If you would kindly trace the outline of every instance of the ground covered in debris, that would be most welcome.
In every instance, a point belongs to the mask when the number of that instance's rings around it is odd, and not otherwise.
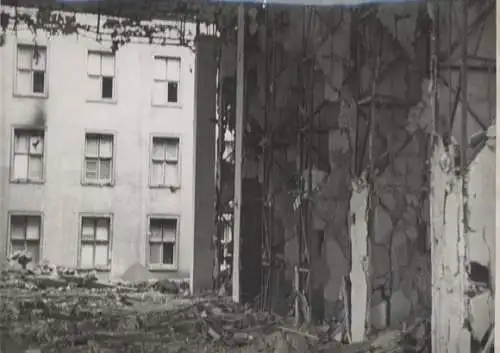
[[[71,270],[46,266],[29,269],[10,268],[2,271],[0,279],[0,333],[4,351],[11,353],[36,349],[29,352],[270,352],[359,352],[372,351],[387,352],[420,351],[425,345],[425,340],[415,341],[415,334],[424,339],[425,323],[409,328],[407,332],[391,331],[376,335],[367,342],[355,344],[342,343],[334,339],[343,331],[342,324],[296,328],[291,319],[268,313],[255,311],[251,307],[232,303],[228,298],[212,295],[193,297],[182,291],[181,284],[176,288],[172,282],[164,281],[105,283],[88,273],[82,274]]]

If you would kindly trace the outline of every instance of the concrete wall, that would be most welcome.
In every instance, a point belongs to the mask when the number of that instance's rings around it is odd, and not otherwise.
[[[42,258],[61,265],[76,266],[80,212],[113,213],[112,263],[111,276],[119,276],[135,262],[145,263],[146,252],[147,216],[151,214],[172,214],[180,217],[178,271],[167,275],[187,277],[191,271],[193,259],[193,219],[194,215],[193,196],[194,165],[193,161],[195,56],[190,49],[170,46],[159,46],[130,43],[116,52],[116,87],[117,101],[111,104],[86,102],[86,50],[102,48],[90,34],[48,37],[41,32],[36,37],[37,43],[48,47],[48,97],[44,99],[21,98],[13,96],[15,59],[15,45],[19,42],[33,42],[33,34],[19,26],[17,35],[7,32],[5,44],[0,48],[1,72],[0,177],[1,257],[6,255],[7,233],[6,215],[10,211],[35,211],[43,213],[43,239]],[[9,184],[9,166],[13,125],[33,125],[34,114],[39,107],[44,110],[46,117],[46,132],[45,183],[41,185],[25,185]],[[85,130],[108,131],[116,133],[115,185],[111,187],[90,187],[81,185],[84,138]],[[168,189],[148,189],[149,151],[151,134],[171,134],[180,137],[181,184],[179,190],[173,192]],[[152,57],[155,53],[181,57],[182,69],[180,91],[181,105],[177,107],[151,107]],[[109,49],[109,42],[103,41],[102,46]],[[94,17],[86,19],[95,23]]]

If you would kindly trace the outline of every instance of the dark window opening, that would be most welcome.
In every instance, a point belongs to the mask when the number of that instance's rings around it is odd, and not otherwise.
[[[163,244],[163,250],[162,248],[163,254],[163,264],[173,264],[174,262],[174,243],[169,242]]]
[[[177,103],[178,101],[178,83],[176,82],[168,82],[168,102],[171,103]]]
[[[113,77],[102,77],[102,98],[107,99],[111,99],[113,96]]]
[[[33,92],[36,93],[44,93],[44,81],[45,73],[42,71],[34,71],[33,74]]]

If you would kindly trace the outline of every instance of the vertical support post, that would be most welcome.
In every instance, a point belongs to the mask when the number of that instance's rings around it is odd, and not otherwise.
[[[350,321],[350,329],[351,339],[353,343],[357,343],[365,341],[367,332],[367,325],[369,318],[367,314],[370,309],[369,304],[370,298],[369,245],[367,219],[369,188],[365,185],[355,185],[350,202],[350,207],[351,213],[350,218],[350,234],[352,254],[351,256],[352,262],[350,276],[351,286],[351,303],[355,303],[351,306]]]
[[[469,109],[468,100],[468,71],[467,67],[468,49],[468,14],[469,8],[464,0],[462,11],[462,26],[463,32],[462,37],[462,58],[461,62],[462,110],[461,123],[462,127],[461,136],[461,171],[462,193],[461,198],[462,204],[463,230],[462,243],[458,242],[462,247],[458,253],[459,255],[460,264],[463,268],[462,277],[462,290],[465,291],[463,283],[467,283],[469,261],[468,250],[469,216],[469,212],[468,201],[469,197],[468,192],[468,159],[469,139],[467,126],[468,122],[468,113]],[[464,343],[461,349],[462,353],[470,352],[470,331],[463,329],[460,339]],[[462,307],[464,308],[463,319],[464,317],[464,326],[470,310],[469,305],[470,301],[467,295],[463,292],[462,297],[464,302]]]
[[[295,295],[294,304],[295,322],[295,326],[299,328],[300,322],[300,272],[299,267],[298,265],[294,265],[294,278],[293,283]]]
[[[217,42],[217,95],[216,99],[217,133],[217,138],[216,177],[216,204],[215,208],[216,240],[216,244],[214,254],[214,290],[218,291],[221,285],[220,274],[221,265],[223,261],[222,256],[222,243],[224,227],[223,226],[223,214],[221,202],[222,184],[222,170],[224,147],[224,133],[222,99],[222,82],[220,66],[221,56],[221,37]]]
[[[237,48],[237,66],[236,89],[236,112],[235,135],[235,159],[234,206],[233,245],[232,288],[232,297],[234,302],[240,302],[240,240],[241,218],[242,194],[242,167],[243,161],[242,156],[243,140],[244,88],[244,72],[245,68],[244,63],[245,16],[245,9],[243,4],[240,4],[238,10]]]
[[[463,206],[464,238],[467,238],[468,223],[467,196],[467,184],[466,180],[468,151],[469,141],[467,128],[468,118],[468,103],[467,70],[468,42],[467,38],[468,34],[467,28],[468,20],[468,10],[465,2],[464,1],[462,17],[463,21],[462,45],[461,72],[460,83],[462,88],[461,95],[462,106],[461,113],[461,141],[460,145],[461,175],[463,179],[462,187],[463,199]]]

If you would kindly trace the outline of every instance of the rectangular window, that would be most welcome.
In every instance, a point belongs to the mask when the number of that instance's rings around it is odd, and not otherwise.
[[[46,94],[46,80],[47,52],[46,47],[33,45],[17,45],[17,60],[16,93],[23,95],[35,95],[42,96]]]
[[[114,96],[115,60],[115,56],[111,53],[95,52],[90,51],[88,54],[88,65],[89,98],[93,100],[112,100]]]
[[[180,59],[167,57],[155,56],[154,59],[154,78],[152,94],[152,101],[154,105],[158,105],[175,104],[179,102],[180,67]]]
[[[177,232],[177,219],[173,218],[150,218],[149,223],[149,265],[160,267],[175,267],[177,258],[176,252]]]
[[[165,186],[179,186],[179,138],[173,138],[153,137],[152,144],[152,156],[150,180],[150,185],[158,187]]]
[[[107,134],[90,134],[86,134],[85,143],[84,179],[85,183],[92,184],[108,185],[112,183],[113,179],[113,145],[114,139],[113,135]]]
[[[108,269],[110,265],[110,245],[111,221],[110,217],[82,217],[81,222],[81,233],[80,256],[80,260],[79,267],[85,269]]]
[[[32,263],[36,264],[39,263],[40,255],[41,233],[41,215],[10,215],[10,255],[18,251],[25,251],[29,252],[32,258]]]
[[[12,161],[11,172],[11,180],[14,182],[39,182],[43,181],[44,175],[43,161],[44,157],[44,130],[14,129],[14,141]]]

